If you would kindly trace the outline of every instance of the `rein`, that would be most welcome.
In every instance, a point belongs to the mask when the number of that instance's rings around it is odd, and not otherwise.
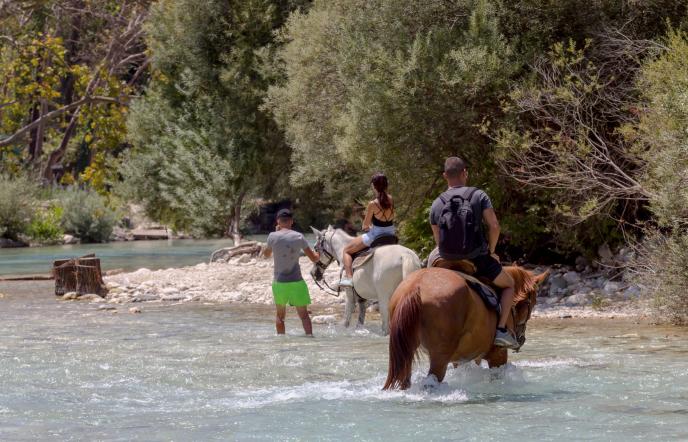
[[[324,278],[324,272],[335,259],[335,257],[324,247],[326,239],[324,234],[316,243],[315,249],[320,255],[320,260],[315,265],[315,272],[310,272],[316,285],[322,290],[330,295],[339,297],[340,292],[339,286],[336,291],[332,288]],[[325,261],[323,261],[323,256],[325,257]],[[334,236],[334,231],[331,235]]]

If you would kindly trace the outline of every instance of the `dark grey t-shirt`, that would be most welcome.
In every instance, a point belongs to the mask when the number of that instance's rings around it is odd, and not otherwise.
[[[493,208],[491,201],[487,194],[478,188],[472,197],[472,199],[477,207],[478,203],[480,207],[480,216],[482,220],[482,210]],[[438,225],[444,205],[444,204],[438,196],[434,201],[431,207],[429,220],[431,225]],[[484,236],[484,230],[481,222],[481,234],[483,238],[483,244],[479,252],[476,252],[477,255],[487,254],[489,251],[489,246]],[[442,194],[449,198],[463,192],[462,190],[463,186],[450,188]],[[440,256],[445,259],[453,259],[456,257],[449,256],[445,256],[440,252]]]
[[[267,244],[273,251],[274,265],[274,280],[278,282],[292,282],[302,280],[301,269],[300,271],[299,260],[303,249],[310,247],[302,233],[286,229],[273,232],[268,235]]]

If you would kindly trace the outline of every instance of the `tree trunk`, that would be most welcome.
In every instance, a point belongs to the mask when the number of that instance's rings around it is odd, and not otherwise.
[[[28,153],[30,162],[34,163],[39,156],[37,153],[38,147],[37,145],[39,137],[38,135],[41,126],[40,122],[35,128],[31,130],[29,134]],[[36,103],[31,110],[30,122],[32,123],[35,121],[40,120],[41,114],[41,103]]]
[[[233,211],[233,216],[229,217],[227,229],[225,233],[227,237],[232,237],[235,245],[239,245],[241,241],[241,236],[239,232],[240,223],[242,206],[246,193],[245,191],[241,191],[236,200],[234,204]]]

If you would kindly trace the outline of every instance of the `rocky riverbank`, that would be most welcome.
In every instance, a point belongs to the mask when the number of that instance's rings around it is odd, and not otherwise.
[[[187,302],[192,301],[272,304],[271,282],[273,275],[272,261],[243,255],[226,263],[199,264],[191,267],[157,270],[140,269],[134,272],[115,275],[105,278],[109,292],[105,300],[109,303],[118,304],[137,302]],[[317,287],[308,273],[313,265],[304,257],[300,262],[303,274],[308,285],[313,303],[325,305],[336,305],[344,302],[343,297],[336,297],[325,293]],[[328,280],[335,281],[339,272],[334,268],[325,273]]]
[[[157,270],[140,269],[134,272],[114,275],[105,278],[109,291],[105,299],[94,297],[87,297],[90,301],[110,304],[199,302],[271,304],[272,261],[243,255],[226,262],[204,263],[189,267]],[[538,304],[533,313],[535,317],[596,317],[601,318],[624,317],[645,317],[651,304],[641,287],[609,274],[608,269],[595,268],[581,260],[577,269],[572,267],[536,268],[537,274],[548,269],[551,275],[540,289]],[[309,287],[313,304],[324,306],[337,306],[344,303],[344,296],[336,297],[324,292],[316,286],[309,274],[312,264],[305,257],[300,260],[302,272]],[[335,267],[326,272],[327,281],[336,281],[339,272]]]

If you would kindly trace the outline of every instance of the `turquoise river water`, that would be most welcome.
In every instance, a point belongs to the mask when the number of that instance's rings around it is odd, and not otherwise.
[[[288,313],[288,336],[275,336],[271,308],[240,305],[142,305],[143,314],[128,314],[129,306],[118,306],[117,313],[100,310],[92,303],[56,301],[49,293],[50,283],[27,284],[0,283],[0,316],[0,440],[180,440],[500,440],[688,440],[688,334],[685,330],[611,321],[533,320],[529,326],[527,344],[505,369],[494,370],[469,365],[449,370],[446,382],[431,391],[418,387],[428,362],[422,357],[414,374],[414,386],[407,392],[381,392],[387,368],[387,338],[376,334],[376,322],[369,329],[347,330],[335,325],[315,325],[315,339],[304,338],[293,310]]]
[[[9,249],[0,249],[0,275],[45,274],[49,273],[53,261],[57,259],[79,257],[87,254],[94,253],[101,259],[101,265],[105,270],[122,269],[126,271],[135,270],[142,267],[154,269],[192,265],[202,262],[207,262],[213,250],[234,245],[232,239],[203,240],[178,240],[113,242],[102,244],[85,244]],[[257,235],[246,238],[250,240],[265,241],[267,235]]]

